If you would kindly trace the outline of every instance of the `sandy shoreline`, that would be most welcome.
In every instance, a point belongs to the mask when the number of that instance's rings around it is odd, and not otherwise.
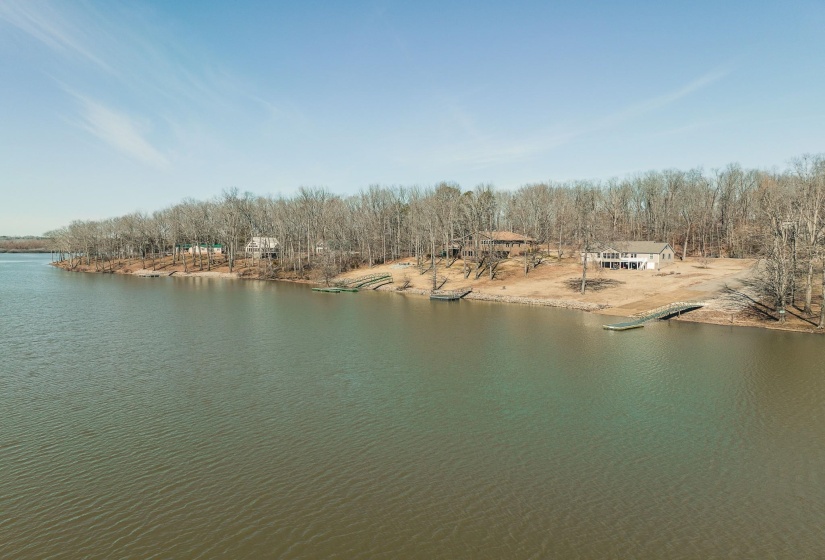
[[[823,333],[815,327],[818,319],[818,304],[814,310],[816,317],[805,317],[798,309],[789,309],[788,321],[783,325],[770,317],[768,309],[758,303],[747,282],[753,272],[754,259],[690,259],[675,262],[659,271],[588,270],[588,278],[602,285],[600,290],[589,290],[583,296],[572,286],[581,274],[580,265],[573,259],[553,260],[543,262],[524,276],[523,261],[517,260],[506,261],[499,266],[493,279],[487,274],[477,278],[458,261],[449,268],[439,264],[436,274],[444,289],[473,288],[465,298],[472,300],[545,306],[579,310],[605,315],[605,323],[618,322],[623,317],[637,316],[656,308],[678,301],[702,302],[705,306],[673,320],[721,325],[757,327],[788,331]],[[184,270],[181,264],[172,265],[168,259],[156,262],[155,270],[138,260],[116,262],[106,273],[129,274],[140,276],[160,276],[266,280],[256,268],[246,267],[239,261],[234,272],[229,273],[227,264],[219,263],[210,270]],[[381,291],[428,296],[432,287],[432,271],[416,268],[413,258],[354,270],[338,276],[330,281],[346,280],[373,273],[392,274],[393,283],[376,288]],[[280,277],[273,280],[310,284],[326,284],[319,279]],[[93,266],[78,265],[72,271],[101,273]],[[54,263],[57,267],[69,270],[68,263]]]

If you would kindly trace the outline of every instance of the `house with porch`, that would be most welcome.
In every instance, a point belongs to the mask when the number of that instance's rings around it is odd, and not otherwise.
[[[272,237],[253,236],[245,247],[245,253],[256,258],[269,257],[276,258],[279,254],[280,245],[277,239]]]
[[[607,244],[601,244],[591,251],[586,253],[581,253],[582,262],[586,257],[588,263],[595,263],[602,268],[617,270],[623,269],[634,270],[660,270],[662,266],[672,263],[675,253],[673,249],[668,243],[649,241],[620,241]]]

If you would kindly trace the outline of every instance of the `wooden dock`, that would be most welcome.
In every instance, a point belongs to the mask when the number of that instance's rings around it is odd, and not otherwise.
[[[430,300],[451,301],[461,300],[463,297],[472,292],[472,288],[461,288],[454,290],[433,290],[430,294]]]
[[[665,319],[679,315],[684,312],[703,307],[705,303],[697,302],[675,302],[647,312],[629,321],[607,325],[603,325],[603,329],[620,331],[643,327],[646,322],[656,319]]]
[[[383,278],[375,281],[366,286],[367,287],[373,290],[375,290],[380,287],[389,284],[393,283],[393,278],[390,276]]]
[[[356,293],[360,290],[357,288],[333,286],[331,287],[315,287],[311,289],[314,291],[328,293],[336,293],[345,292]]]
[[[382,285],[393,281],[391,273],[377,273],[355,278],[344,279],[336,283],[339,288],[358,288],[370,286],[371,287],[377,284]]]

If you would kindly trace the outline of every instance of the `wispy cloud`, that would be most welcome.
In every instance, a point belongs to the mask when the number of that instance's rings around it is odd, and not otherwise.
[[[205,136],[211,137],[207,143],[220,152],[223,140],[215,131],[230,114],[234,121],[245,116],[246,106],[242,101],[258,88],[238,78],[216,61],[216,57],[194,39],[186,40],[186,28],[175,28],[173,23],[164,22],[151,6],[138,3],[124,3],[105,6],[87,2],[63,2],[52,0],[0,0],[0,32],[8,31],[6,24],[20,31],[31,43],[45,46],[50,56],[61,64],[48,72],[59,90],[71,96],[79,105],[78,115],[66,119],[132,158],[155,167],[163,167],[169,164],[168,158],[149,141],[149,130],[166,132],[165,144],[176,143],[178,153],[189,145],[204,145]]]
[[[4,0],[0,5],[0,19],[4,20],[61,54],[79,56],[110,72],[112,68],[91,50],[82,37],[86,34],[48,3],[34,0],[17,1],[12,0]]]
[[[589,130],[585,129],[585,133],[609,128],[654,111],[665,108],[711,85],[727,76],[731,71],[724,69],[716,69],[675,90],[656,97],[649,98],[638,103],[625,108],[598,121]]]
[[[144,97],[153,96],[171,104],[220,106],[237,94],[238,79],[213,63],[214,58],[157,23],[155,14],[147,6],[116,4],[102,10],[85,3],[64,3],[45,0],[0,0],[0,21],[6,21],[61,56],[88,63],[105,72],[107,86],[124,88],[123,95],[139,88]],[[63,81],[77,81],[64,76]]]
[[[169,164],[169,159],[146,138],[150,127],[143,121],[116,110],[90,99],[76,94],[72,94],[78,101],[80,105],[80,119],[76,124],[81,128],[127,156],[137,161],[156,168],[166,168]]]
[[[478,169],[492,166],[517,163],[551,151],[586,136],[609,130],[639,118],[649,113],[669,107],[697,92],[710,86],[727,76],[731,71],[723,69],[716,69],[670,92],[646,99],[593,121],[570,126],[558,126],[551,129],[545,129],[522,137],[517,140],[496,137],[488,134],[476,133],[465,143],[452,143],[451,147],[446,149],[442,147],[433,152],[427,159],[446,165],[455,164],[468,165]],[[462,121],[467,121],[468,117],[461,110],[458,115]]]

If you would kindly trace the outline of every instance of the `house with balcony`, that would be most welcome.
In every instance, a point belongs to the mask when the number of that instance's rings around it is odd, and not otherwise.
[[[625,269],[630,270],[659,270],[664,266],[673,262],[675,253],[673,249],[668,243],[649,241],[619,241],[610,243],[601,244],[587,253],[581,252],[582,261],[587,257],[587,263],[595,263],[602,268],[617,270]]]
[[[280,245],[277,239],[272,237],[253,236],[245,247],[245,252],[246,254],[255,258],[277,258],[279,254]]]

